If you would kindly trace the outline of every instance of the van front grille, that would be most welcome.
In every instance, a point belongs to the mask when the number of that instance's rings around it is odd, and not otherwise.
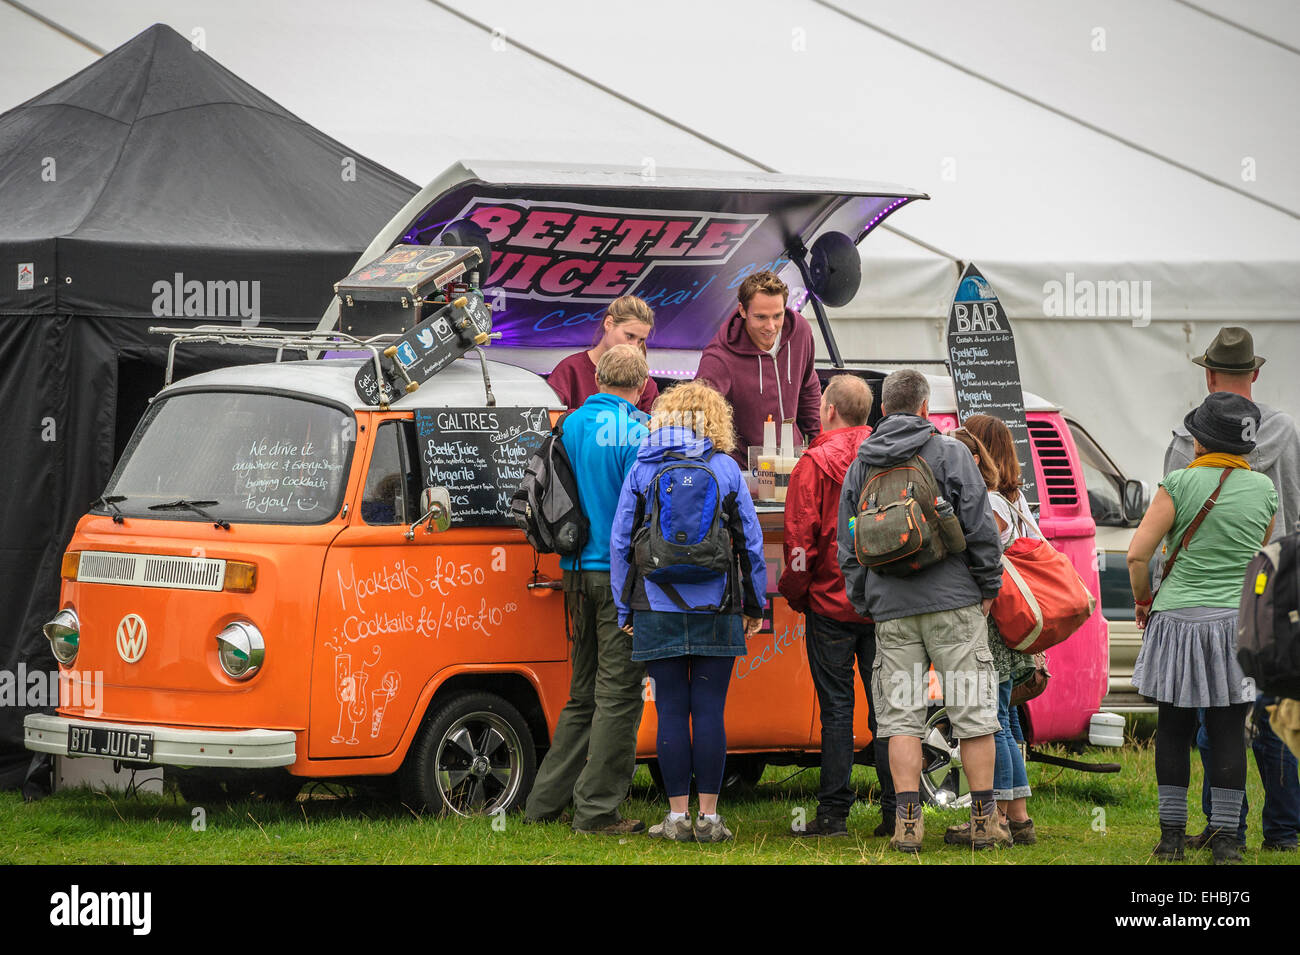
[[[1050,421],[1028,420],[1027,426],[1031,440],[1039,460],[1046,488],[1040,491],[1040,500],[1045,495],[1047,502],[1054,505],[1077,506],[1079,502],[1078,488],[1063,439],[1055,426]]]
[[[203,591],[219,591],[224,588],[225,560],[211,558],[130,554],[88,551],[81,554],[78,568],[77,579],[84,582],[127,585]]]

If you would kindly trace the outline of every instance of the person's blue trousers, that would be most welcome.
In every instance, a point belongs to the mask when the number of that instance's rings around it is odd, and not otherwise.
[[[1300,772],[1296,758],[1270,727],[1266,707],[1276,702],[1276,697],[1258,695],[1253,713],[1256,731],[1252,746],[1265,795],[1262,817],[1263,841],[1270,844],[1296,845],[1300,834]],[[1208,759],[1208,737],[1202,717],[1196,741],[1203,763]],[[1243,798],[1238,839],[1244,846],[1246,839],[1248,802]],[[1202,789],[1202,809],[1208,821],[1210,813],[1210,787],[1206,776]]]

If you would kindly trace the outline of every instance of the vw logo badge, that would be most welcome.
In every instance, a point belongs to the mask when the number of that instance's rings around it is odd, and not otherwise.
[[[142,657],[146,649],[147,641],[147,628],[144,621],[139,615],[132,613],[122,618],[117,627],[116,634],[116,643],[119,654],[126,663],[135,663]]]

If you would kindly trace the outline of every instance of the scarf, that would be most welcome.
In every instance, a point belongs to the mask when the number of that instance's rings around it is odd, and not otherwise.
[[[1209,452],[1194,459],[1188,466],[1189,468],[1202,467],[1209,467],[1221,469],[1228,468],[1235,468],[1251,470],[1250,465],[1244,457],[1235,454],[1223,452]]]

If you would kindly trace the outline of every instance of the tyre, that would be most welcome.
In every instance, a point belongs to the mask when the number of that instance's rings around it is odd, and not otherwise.
[[[952,728],[943,707],[932,710],[926,722],[922,739],[922,769],[920,777],[920,794],[926,804],[944,808],[955,808],[969,805],[970,797],[969,785],[962,765],[960,743],[952,734]]]
[[[536,774],[536,751],[529,727],[517,708],[497,694],[476,691],[459,694],[441,703],[429,713],[400,771],[402,800],[414,810],[465,816],[491,814],[521,807]]]

